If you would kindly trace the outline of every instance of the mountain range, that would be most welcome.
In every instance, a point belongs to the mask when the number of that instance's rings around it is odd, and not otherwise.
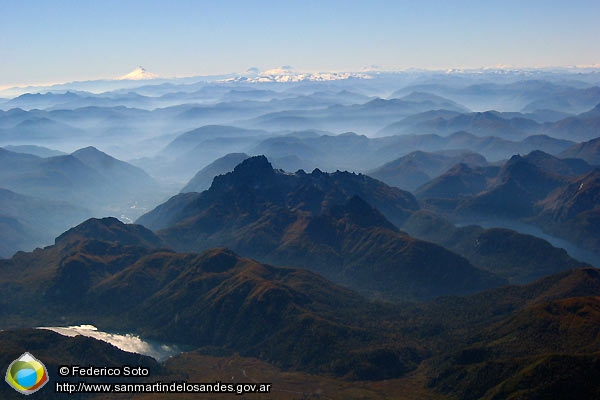
[[[42,146],[28,145],[20,145],[18,146],[8,145],[4,147],[7,150],[17,153],[22,153],[34,155],[44,158],[63,155],[67,154],[60,151],[47,148]]]
[[[597,356],[594,319],[597,314],[598,269],[580,269],[557,274],[522,287],[509,287],[486,292],[466,298],[438,302],[426,310],[440,317],[444,312],[448,321],[457,327],[463,324],[470,325],[466,333],[459,328],[456,332],[460,337],[471,337],[465,344],[431,360],[428,385],[447,395],[470,399],[483,398],[489,399],[513,396],[516,391],[528,397],[543,396],[563,398],[576,397],[593,398],[598,392],[597,384],[587,379],[597,376]],[[574,372],[583,367],[587,372]],[[573,338],[565,343],[564,337]],[[481,322],[488,327],[481,328]],[[453,327],[445,326],[451,332]]]
[[[5,189],[0,189],[0,226],[0,258],[9,257],[19,250],[28,250],[51,243],[56,234],[76,224],[91,214],[87,209],[63,202],[22,195]]]
[[[263,72],[253,68],[244,73],[211,77],[135,80],[129,78],[153,76],[140,69],[126,79],[75,83],[45,88],[23,88],[1,92],[0,105],[0,353],[6,365],[27,350],[45,362],[52,382],[35,395],[52,399],[57,367],[64,363],[107,365],[142,364],[151,368],[151,376],[136,382],[270,382],[272,394],[246,397],[357,399],[440,399],[599,398],[598,328],[600,285],[600,214],[598,145],[599,91],[598,69],[557,69],[393,72],[374,69],[359,74],[331,73],[305,74],[287,67]],[[105,340],[123,341],[173,350],[173,358],[159,361],[124,351],[90,338],[57,335],[93,325]],[[21,396],[5,385],[0,398]],[[130,398],[162,398],[163,394],[139,393]],[[55,327],[55,332],[31,327]]]
[[[541,133],[539,125],[537,122],[521,117],[506,117],[500,113],[491,111],[466,114],[461,113],[453,115],[451,114],[447,117],[439,112],[427,112],[431,115],[431,119],[426,120],[419,114],[408,117],[404,120],[390,125],[384,128],[377,133],[378,136],[385,136],[418,132],[427,133],[435,133],[445,135],[459,131],[467,131],[478,136],[496,136],[505,139],[522,139],[530,135]]]
[[[597,236],[594,230],[596,214],[595,190],[598,171],[581,159],[560,159],[537,151],[524,156],[514,156],[501,167],[480,167],[472,168],[464,164],[459,164],[448,171],[419,188],[416,194],[427,207],[452,216],[455,220],[470,221],[478,219],[491,221],[512,220],[520,220],[540,226],[547,232],[587,248],[597,253],[600,249],[595,241]]]
[[[230,173],[215,177],[210,189],[201,193],[187,193],[176,196],[136,221],[154,230],[168,245],[182,251],[198,251],[214,247],[224,246],[257,259],[275,264],[300,266],[316,271],[335,281],[349,286],[365,294],[394,298],[425,298],[440,295],[443,286],[451,287],[453,292],[462,293],[501,283],[501,279],[477,270],[465,260],[437,246],[416,240],[399,231],[385,216],[399,225],[419,206],[412,195],[362,175],[343,173],[327,174],[315,169],[310,175],[301,171],[294,174],[274,170],[265,157],[252,157],[242,162]],[[444,285],[426,278],[430,272],[447,277]],[[384,215],[369,205],[374,204]]]
[[[446,82],[409,85],[393,93],[392,96],[401,96],[414,91],[423,91],[452,99],[474,110],[486,109],[491,110],[505,110],[529,112],[540,110],[550,110],[575,114],[586,111],[600,102],[600,96],[597,83],[579,86],[563,82],[554,82],[547,80],[526,78],[505,82],[494,81],[472,82],[468,80],[457,85],[453,85]]]
[[[600,251],[598,224],[600,216],[599,198],[600,178],[600,170],[596,169],[577,177],[574,181],[558,189],[540,203],[542,210],[535,221],[546,230],[558,236],[571,240],[597,252]]]
[[[158,184],[142,170],[112,157],[92,147],[88,147],[76,151],[69,155],[65,155],[41,158],[30,154],[12,152],[4,149],[0,149],[0,162],[2,166],[2,172],[0,176],[0,186],[27,195],[36,196],[56,200],[75,202],[91,207],[98,207],[111,201],[115,202],[122,201],[137,190],[152,189]],[[112,199],[106,198],[109,193]]]
[[[560,153],[559,156],[562,158],[579,158],[584,160],[590,164],[596,166],[600,166],[600,138],[596,138],[589,141],[576,144]]]
[[[28,250],[51,243],[55,236],[84,219],[98,214],[113,213],[124,219],[132,219],[144,212],[145,208],[158,203],[163,196],[161,186],[142,170],[132,165],[116,159],[92,147],[86,147],[67,155],[40,157],[30,154],[12,152],[0,147],[0,195],[2,223],[3,228],[0,232],[0,237],[2,242],[0,255],[9,256],[18,250]]]
[[[65,318],[69,321],[88,315],[88,320],[114,329],[135,330],[144,337],[201,347],[229,349],[248,356],[257,356],[287,368],[293,367],[340,375],[357,374],[374,374],[371,378],[395,377],[414,367],[419,358],[419,348],[407,348],[407,343],[389,344],[391,330],[377,330],[367,316],[372,312],[385,312],[385,306],[370,303],[358,295],[306,270],[274,267],[241,257],[225,249],[212,249],[200,254],[182,254],[160,247],[160,240],[146,229],[137,225],[124,225],[115,219],[89,220],[57,237],[55,245],[1,261],[2,282],[7,291],[2,303],[7,305],[34,294],[41,296],[48,303],[43,315],[44,323],[52,323],[57,318]],[[22,324],[18,315],[31,309],[28,302],[22,302],[8,313],[4,324]],[[357,359],[365,358],[367,363],[353,363],[346,351],[353,348]],[[401,358],[404,353],[411,354],[412,361]],[[118,309],[124,311],[128,318],[121,313],[114,313]],[[378,360],[385,360],[386,365],[379,365]],[[360,349],[358,343],[369,345]]]
[[[474,265],[504,278],[513,283],[523,284],[545,276],[569,269],[584,267],[588,265],[571,257],[564,249],[555,247],[545,240],[532,235],[523,234],[513,230],[504,228],[490,228],[486,229],[478,225],[456,226],[446,219],[436,214],[425,210],[422,210],[413,214],[401,227],[414,237],[439,244],[466,258]]]
[[[496,393],[512,393],[511,382],[536,382],[527,388],[533,393],[553,391],[570,379],[569,366],[590,365],[586,376],[595,377],[597,296],[600,292],[600,272],[591,268],[568,270],[522,286],[507,286],[468,296],[452,296],[417,304],[393,304],[368,301],[356,294],[304,269],[272,267],[237,255],[225,249],[212,249],[199,254],[176,253],[163,247],[159,238],[141,226],[123,224],[115,219],[89,220],[61,235],[53,246],[0,261],[0,268],[5,296],[1,299],[3,307],[2,358],[12,361],[23,348],[32,350],[32,342],[55,348],[54,358],[38,349],[35,354],[53,367],[56,354],[68,360],[79,360],[80,349],[92,346],[97,352],[90,360],[108,362],[134,361],[149,366],[155,376],[179,370],[171,364],[160,366],[146,358],[125,353],[86,337],[63,338],[53,332],[11,330],[32,320],[44,323],[71,323],[85,316],[86,320],[113,330],[133,331],[145,337],[188,345],[198,351],[181,354],[181,362],[188,363],[204,354],[218,352],[226,364],[234,362],[233,351],[244,357],[256,357],[286,370],[297,370],[354,381],[367,381],[420,379],[424,386],[410,388],[441,396],[458,394],[468,398],[478,398]],[[586,396],[598,388],[592,381],[579,379],[575,392]],[[46,306],[43,312],[31,313],[35,305],[22,300],[30,296],[43,296]],[[560,377],[549,381],[548,376]]]
[[[440,175],[454,165],[461,163],[475,167],[488,165],[486,159],[479,154],[467,151],[442,151],[434,153],[430,153],[421,151],[416,151],[399,158],[369,172],[368,175],[380,180],[391,186],[395,186],[407,190],[412,191],[434,178]]]

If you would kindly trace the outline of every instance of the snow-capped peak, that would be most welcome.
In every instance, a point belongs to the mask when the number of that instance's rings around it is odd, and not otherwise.
[[[139,66],[139,67],[127,74],[117,79],[122,80],[143,80],[156,79],[160,77],[156,74],[152,73],[148,71],[141,66]]]
[[[225,81],[250,82],[254,83],[261,82],[289,82],[312,81],[322,81],[339,80],[353,78],[366,79],[370,78],[368,75],[360,73],[344,72],[300,72],[289,66],[284,66],[267,70],[261,72],[256,68],[249,69],[245,75],[227,79]]]

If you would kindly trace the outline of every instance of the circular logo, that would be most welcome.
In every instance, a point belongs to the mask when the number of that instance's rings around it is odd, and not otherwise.
[[[35,392],[45,385],[48,381],[48,375],[45,367],[42,362],[35,358],[30,353],[26,352],[17,359],[11,363],[7,370],[5,381],[14,389],[19,392],[27,395]]]

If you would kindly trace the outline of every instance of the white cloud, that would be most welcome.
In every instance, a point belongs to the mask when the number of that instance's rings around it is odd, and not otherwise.
[[[85,336],[97,339],[111,344],[122,350],[145,355],[152,357],[159,361],[166,359],[181,352],[176,346],[169,346],[162,344],[153,343],[142,340],[139,336],[130,334],[121,335],[99,331],[94,325],[78,325],[80,326],[58,327],[40,327],[37,329],[44,329],[53,331],[65,336],[72,337],[79,335]]]

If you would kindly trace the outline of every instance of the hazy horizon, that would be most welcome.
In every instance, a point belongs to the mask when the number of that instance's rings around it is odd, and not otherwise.
[[[532,1],[525,4],[513,1],[474,2],[466,1],[393,2],[379,1],[366,5],[358,2],[289,2],[274,4],[263,1],[204,3],[181,1],[175,7],[167,3],[130,1],[123,4],[113,1],[99,3],[81,2],[39,2],[33,7],[27,3],[3,1],[0,16],[0,55],[4,61],[0,66],[0,89],[18,86],[43,85],[121,77],[140,65],[159,76],[167,78],[241,73],[252,67],[264,70],[290,65],[303,72],[360,71],[375,65],[385,70],[426,69],[434,70],[467,69],[500,66],[528,68],[600,65],[600,43],[591,39],[600,35],[596,17],[600,12],[600,3],[581,0],[567,3]]]

